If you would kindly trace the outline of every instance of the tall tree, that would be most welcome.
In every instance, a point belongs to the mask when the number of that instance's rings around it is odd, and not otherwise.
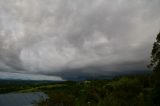
[[[150,95],[151,93],[151,101],[153,105],[154,106],[160,106],[160,100],[159,102],[160,98],[160,31],[157,35],[156,41],[154,42],[153,47],[151,54],[151,64],[148,66],[156,73],[154,73],[152,77],[153,77],[152,82],[153,84],[154,82],[154,86],[153,89],[152,88]]]
[[[156,41],[154,42],[153,47],[151,54],[151,64],[149,66],[154,72],[158,72],[159,74],[160,70],[160,31],[157,35]]]

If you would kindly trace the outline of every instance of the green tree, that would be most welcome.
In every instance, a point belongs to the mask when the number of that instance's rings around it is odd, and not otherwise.
[[[151,101],[154,105],[155,106],[160,106],[160,100],[159,102],[160,94],[160,31],[157,36],[155,43],[154,41],[153,48],[151,54],[151,64],[149,66],[154,72],[153,76],[154,78],[154,86],[151,92]]]
[[[151,54],[151,65],[150,63],[149,68],[151,68],[154,72],[158,72],[159,74],[160,70],[160,31],[157,36],[155,43],[154,41],[153,48]]]

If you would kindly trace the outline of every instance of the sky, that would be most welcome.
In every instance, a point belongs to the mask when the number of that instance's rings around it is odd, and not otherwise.
[[[149,64],[152,45],[155,39],[156,35],[160,30],[160,16],[159,12],[160,8],[160,0],[0,0],[0,78],[16,78],[25,79],[26,75],[28,79],[40,78],[37,76],[45,76],[45,79],[65,80],[68,78],[77,78],[83,76],[113,75],[113,73],[123,73],[133,71],[137,72],[138,71],[147,70],[146,66]]]

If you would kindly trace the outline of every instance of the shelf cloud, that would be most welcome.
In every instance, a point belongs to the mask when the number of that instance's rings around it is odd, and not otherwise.
[[[160,16],[159,12],[160,8],[160,0],[155,0],[153,1],[147,0],[74,0],[5,0],[0,0],[0,68],[0,72],[31,74],[54,75],[58,75],[62,77],[68,73],[75,72],[74,76],[81,74],[90,74],[94,73],[102,75],[112,72],[122,72],[130,70],[146,70],[146,67],[149,62],[150,54],[155,37],[159,30],[160,26]]]

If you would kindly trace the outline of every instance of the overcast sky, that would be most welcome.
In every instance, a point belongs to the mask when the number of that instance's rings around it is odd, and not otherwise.
[[[154,40],[159,30],[160,32],[160,0],[0,0],[0,77],[10,74],[10,77],[15,77],[20,75],[24,76],[29,74],[48,75],[52,75],[55,77],[60,79],[69,73],[72,73],[73,77],[80,74],[97,74],[101,75],[113,72],[123,72],[131,70],[133,71],[146,70],[146,66],[149,62],[150,54]]]

